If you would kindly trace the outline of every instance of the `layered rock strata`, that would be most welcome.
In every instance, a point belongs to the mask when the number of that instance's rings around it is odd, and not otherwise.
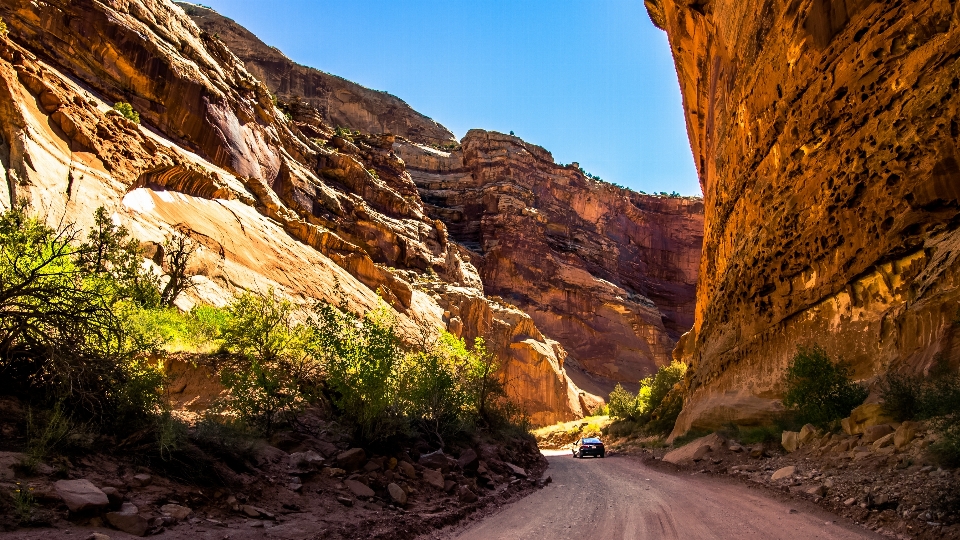
[[[0,154],[5,180],[0,196],[2,209],[24,201],[53,224],[71,220],[81,228],[90,227],[94,208],[104,205],[143,242],[159,242],[175,231],[188,234],[201,245],[194,265],[199,287],[182,307],[201,301],[222,304],[238,289],[274,289],[295,299],[338,301],[342,293],[356,311],[374,308],[380,296],[395,310],[400,328],[411,337],[443,326],[468,336],[485,334],[508,374],[518,374],[510,391],[540,424],[581,416],[580,393],[563,373],[563,350],[538,331],[528,315],[486,299],[468,251],[450,241],[444,224],[426,214],[414,183],[393,148],[393,136],[336,137],[329,125],[315,115],[290,120],[274,105],[270,92],[217,37],[201,31],[180,8],[165,0],[55,0],[41,3],[13,0],[0,5],[0,13],[11,32],[0,40]],[[110,109],[118,100],[132,103],[144,122],[139,126]]]
[[[797,345],[821,344],[833,357],[853,363],[856,378],[869,380],[890,370],[926,371],[938,355],[956,365],[959,358],[957,323],[960,231],[960,158],[957,151],[960,134],[960,29],[954,2],[858,1],[837,2],[764,0],[687,2],[672,0],[645,0],[652,20],[668,34],[682,90],[689,134],[704,193],[705,237],[693,331],[683,339],[676,353],[694,366],[688,376],[688,397],[674,433],[731,422],[750,423],[777,413],[781,377]]]
[[[243,62],[250,73],[266,84],[281,101],[296,109],[303,107],[315,110],[328,125],[358,130],[365,133],[391,133],[422,143],[438,145],[456,144],[455,136],[440,124],[414,110],[402,100],[387,93],[370,89],[331,74],[295,63],[278,50],[265,44],[246,28],[210,9],[203,6],[183,2],[178,3],[201,29],[209,35],[215,35]]]
[[[396,153],[404,160],[425,204],[425,212],[445,223],[452,239],[469,249],[470,259],[478,269],[486,291],[528,312],[541,330],[564,346],[572,363],[581,366],[589,380],[577,380],[580,385],[607,393],[615,382],[635,383],[669,361],[677,339],[692,326],[703,217],[700,199],[646,196],[585,177],[577,165],[557,165],[548,151],[509,135],[472,129],[457,148],[448,152],[404,141],[395,144]]]

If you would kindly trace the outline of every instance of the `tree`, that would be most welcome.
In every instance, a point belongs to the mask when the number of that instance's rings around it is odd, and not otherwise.
[[[163,266],[168,279],[160,294],[160,303],[165,306],[173,306],[179,295],[194,288],[196,284],[193,280],[193,276],[187,273],[188,266],[198,247],[188,234],[175,234],[165,240],[163,244]]]
[[[783,401],[785,406],[796,411],[800,422],[824,426],[849,414],[853,408],[859,405],[866,399],[868,392],[864,386],[854,383],[850,377],[850,366],[842,362],[833,363],[822,347],[815,345],[811,348],[799,347],[785,374],[784,383],[786,390]]]

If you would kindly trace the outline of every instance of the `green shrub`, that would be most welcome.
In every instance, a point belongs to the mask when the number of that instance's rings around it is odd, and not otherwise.
[[[823,426],[846,416],[866,399],[868,392],[864,386],[855,383],[850,379],[850,367],[843,362],[833,363],[823,349],[817,345],[810,348],[800,347],[787,370],[784,381],[785,391],[783,402],[785,406],[795,411],[799,422]]]
[[[482,339],[477,338],[472,349],[467,348],[464,340],[443,330],[434,343],[423,350],[407,354],[398,366],[398,392],[403,404],[403,411],[423,432],[437,437],[442,444],[444,438],[470,428],[479,421],[490,421],[491,405],[503,394],[503,388],[496,376],[497,366],[486,350]]]
[[[655,374],[640,381],[640,388],[638,392],[636,408],[641,421],[649,422],[657,409],[663,405],[664,400],[675,386],[683,377],[686,371],[686,365],[675,361],[668,365],[659,367]],[[657,417],[665,416],[669,417],[676,406],[676,399],[672,399]],[[682,408],[682,396],[678,395],[680,405]],[[677,416],[673,416],[674,422]]]
[[[400,338],[395,329],[392,315],[384,305],[361,316],[349,312],[343,304],[339,307],[327,304],[319,304],[310,322],[315,335],[314,350],[326,372],[326,383],[331,400],[344,419],[354,425],[354,438],[363,443],[383,441],[406,432],[406,425],[397,398],[397,368],[403,357]]]
[[[138,112],[134,110],[131,104],[126,102],[118,102],[114,105],[113,109],[120,113],[123,117],[137,124],[140,124],[140,116]]]
[[[880,380],[879,389],[883,411],[900,422],[917,418],[921,412],[923,397],[923,380],[920,376],[888,373]]]
[[[7,25],[4,20],[0,17],[0,38],[4,38],[5,39],[8,35],[9,30]]]
[[[308,399],[304,393],[305,387],[317,384],[318,366],[308,353],[313,335],[311,327],[295,322],[296,308],[290,301],[280,298],[271,290],[264,295],[245,292],[238,295],[226,309],[227,315],[221,322],[220,335],[224,348],[234,355],[232,360],[222,367],[220,373],[223,385],[230,393],[224,404],[242,419],[269,435],[279,422],[293,415]]]
[[[622,420],[635,420],[637,413],[637,396],[625,389],[618,383],[608,397],[607,405],[608,412],[611,417]]]

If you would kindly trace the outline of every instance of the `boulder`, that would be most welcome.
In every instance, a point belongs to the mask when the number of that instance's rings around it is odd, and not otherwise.
[[[349,479],[344,481],[344,483],[349,490],[356,496],[369,498],[375,496],[375,492],[370,487],[358,481]]]
[[[400,461],[397,466],[401,473],[408,478],[412,479],[416,477],[416,471],[413,465],[406,461]]]
[[[461,503],[467,504],[475,502],[479,499],[478,495],[472,491],[469,487],[464,485],[460,487],[458,494],[458,498]]]
[[[803,445],[807,444],[811,442],[816,438],[817,432],[816,427],[811,424],[805,424],[801,429],[798,436],[799,444]]]
[[[866,444],[871,444],[888,435],[894,433],[895,429],[890,424],[882,424],[866,427],[864,430],[863,442]]]
[[[123,497],[117,489],[117,488],[108,486],[101,489],[102,492],[107,495],[111,508],[119,508],[123,502]]]
[[[389,495],[396,505],[400,506],[404,506],[407,502],[407,494],[398,484],[394,483],[390,483],[387,487]]]
[[[108,496],[101,490],[85,479],[77,480],[63,480],[57,481],[54,485],[57,494],[64,502],[70,511],[76,513],[81,513],[91,511],[100,511],[106,509],[110,503]]]
[[[510,470],[513,475],[519,477],[526,478],[527,474],[524,469],[511,463],[504,463]]]
[[[895,433],[890,433],[873,442],[872,445],[875,451],[893,444],[894,442]]]
[[[105,516],[108,523],[115,528],[121,531],[137,536],[145,536],[149,526],[147,519],[140,515],[137,507],[130,503],[124,503],[119,511],[113,512],[108,512]]]
[[[420,456],[418,463],[423,466],[432,469],[439,469],[445,472],[449,470],[451,465],[451,460],[448,456],[447,457],[441,449],[434,452]]]
[[[0,481],[13,481],[15,477],[14,468],[22,462],[25,457],[25,454],[14,452],[0,452]]]
[[[699,438],[683,446],[668,453],[663,457],[663,461],[677,465],[693,462],[696,459],[702,459],[704,452],[722,448],[725,441],[720,435],[715,433]],[[700,450],[705,447],[708,450]]]
[[[160,507],[160,510],[163,514],[168,515],[178,521],[182,521],[190,516],[194,512],[189,508],[184,506],[173,504],[167,504]]]
[[[425,481],[429,484],[437,488],[442,490],[444,487],[444,479],[442,473],[438,470],[428,469],[424,469],[422,474]]]
[[[462,452],[460,456],[457,460],[457,462],[461,469],[466,470],[477,470],[479,463],[479,457],[473,449],[467,449],[466,451]]]
[[[774,472],[771,476],[771,481],[776,481],[787,478],[791,477],[795,474],[796,470],[796,466],[786,466]]]
[[[152,482],[152,476],[148,474],[138,474],[133,476],[132,485],[138,487],[144,487],[150,485]]]
[[[293,453],[289,455],[289,467],[293,473],[309,472],[319,469],[325,459],[316,452],[311,450],[311,451]]]
[[[799,441],[800,433],[792,431],[784,431],[782,434],[782,438],[781,445],[786,451],[791,453],[796,451],[799,445]]]
[[[902,423],[897,429],[894,434],[894,447],[899,450],[902,449],[911,442],[912,442],[916,435],[918,424],[914,422],[907,421]]]
[[[883,412],[881,403],[867,403],[859,406],[851,411],[850,417],[844,419],[840,422],[844,430],[848,435],[852,435],[864,433],[867,428],[891,422],[894,420]]]
[[[356,470],[363,466],[367,460],[365,450],[358,448],[353,448],[339,454],[336,458],[336,460],[338,467],[348,471]]]

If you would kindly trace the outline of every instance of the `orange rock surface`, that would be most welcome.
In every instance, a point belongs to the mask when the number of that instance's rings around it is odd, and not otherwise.
[[[956,346],[960,231],[960,163],[957,151],[960,72],[960,36],[954,3],[941,0],[918,2],[897,1],[791,2],[775,0],[711,1],[644,0],[653,21],[668,34],[682,90],[689,135],[704,192],[705,236],[693,331],[684,337],[675,354],[694,365],[688,376],[688,397],[674,434],[694,428],[760,421],[778,411],[782,374],[798,345],[822,344],[832,357],[853,363],[856,378],[870,381],[891,369],[924,371],[939,353],[956,365],[960,352]]]
[[[354,310],[373,309],[381,296],[396,312],[401,331],[410,336],[444,327],[468,337],[483,335],[497,354],[508,381],[508,393],[540,424],[580,417],[591,398],[582,394],[563,371],[564,349],[541,333],[527,314],[486,298],[468,251],[449,239],[445,225],[425,213],[415,185],[393,148],[392,135],[358,135],[348,139],[334,136],[330,125],[309,110],[290,119],[274,105],[269,91],[218,38],[200,30],[180,8],[165,0],[88,0],[37,2],[13,0],[0,4],[0,13],[11,32],[0,40],[0,158],[4,173],[0,209],[23,201],[53,224],[66,220],[89,228],[95,207],[104,206],[141,241],[159,243],[173,231],[187,232],[202,245],[193,264],[199,287],[180,302],[184,309],[200,301],[223,305],[237,289],[276,290],[294,299],[338,301],[341,290]],[[141,126],[123,118],[110,107],[117,101],[129,102],[141,114]]]
[[[605,396],[616,382],[635,383],[670,361],[675,342],[692,324],[703,220],[701,199],[648,196],[587,178],[576,165],[557,165],[548,151],[509,135],[472,129],[463,139],[460,148],[448,152],[408,142],[395,145],[425,201],[425,211],[446,224],[451,238],[469,249],[469,258],[478,269],[486,292],[503,298],[530,314],[542,332],[561,343],[568,353],[568,370],[582,387],[594,388]]]

